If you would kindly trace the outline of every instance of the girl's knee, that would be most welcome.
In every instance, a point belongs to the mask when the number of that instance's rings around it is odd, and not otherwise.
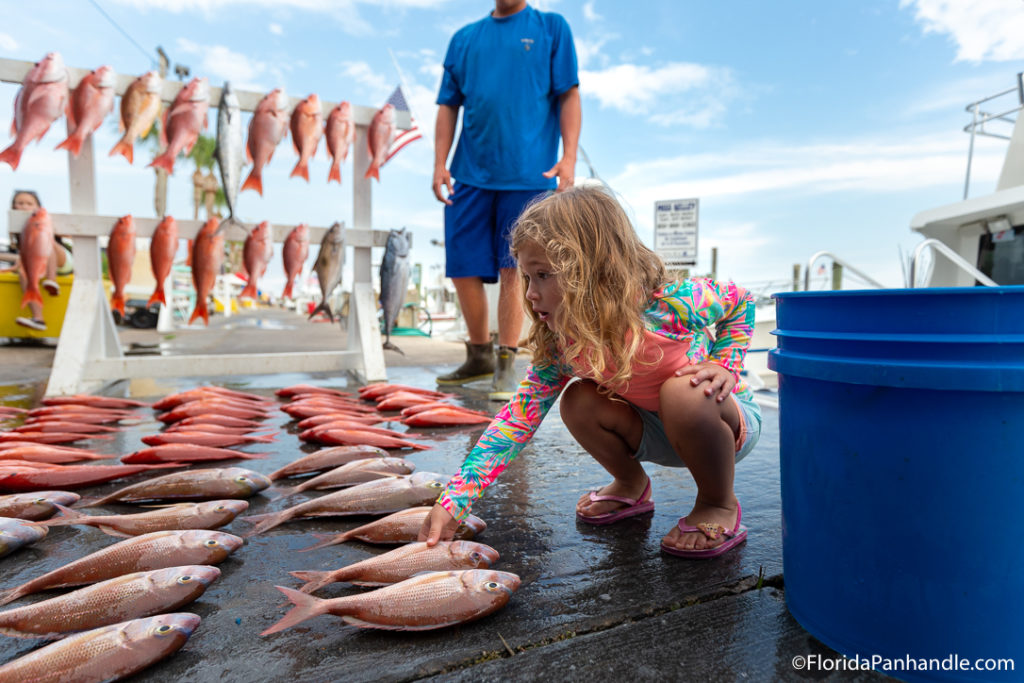
[[[596,385],[585,380],[581,380],[570,383],[562,393],[559,403],[561,417],[566,424],[576,424],[592,415],[596,406],[596,399],[599,398]]]
[[[659,402],[660,404],[659,413],[664,421],[671,421],[677,424],[702,422],[720,416],[721,412],[720,404],[712,398],[705,395],[703,385],[693,386],[690,380],[690,376],[672,377],[664,383],[660,390]]]

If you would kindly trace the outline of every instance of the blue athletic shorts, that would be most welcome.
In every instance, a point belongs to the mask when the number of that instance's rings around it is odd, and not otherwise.
[[[669,467],[686,467],[672,447],[664,430],[664,426],[658,414],[631,404],[643,421],[643,436],[634,458],[641,461],[652,462]],[[752,451],[760,436],[762,419],[758,407],[731,394],[740,411],[741,421],[740,435],[736,447],[736,463]]]
[[[516,268],[516,262],[510,253],[509,234],[514,224],[525,207],[536,197],[546,194],[548,190],[488,190],[455,182],[451,196],[452,205],[445,205],[446,276],[451,278],[464,277],[479,277],[486,283],[498,282],[500,268]]]

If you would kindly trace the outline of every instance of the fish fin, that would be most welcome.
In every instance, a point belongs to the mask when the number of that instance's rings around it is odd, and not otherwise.
[[[404,352],[397,346],[392,343],[388,340],[383,343],[383,349],[388,350],[392,350],[397,352],[404,356]]]
[[[131,142],[121,139],[111,150],[108,156],[112,156],[116,154],[122,154],[132,165],[133,161],[133,146]]]
[[[189,320],[188,324],[190,325],[200,317],[204,320],[204,322],[208,327],[208,321],[209,319],[207,306],[205,300],[197,302],[196,306]]]
[[[156,157],[148,166],[151,167],[163,168],[168,174],[173,174],[174,162],[174,158],[170,156],[169,152],[166,152]]]
[[[290,279],[287,283],[282,295],[282,298],[293,298],[292,293],[292,282]]]
[[[61,516],[49,519],[38,521],[34,523],[49,527],[52,526],[59,526],[70,525],[80,523],[76,520],[89,516],[56,503],[53,503]]]
[[[256,524],[244,537],[251,537],[278,526],[291,518],[288,510],[240,518],[244,521]]]
[[[110,304],[112,311],[116,311],[120,316],[123,320],[125,316],[125,300],[123,294],[115,294],[112,296]]]
[[[98,525],[97,529],[98,528],[105,533],[115,537],[130,538],[134,537],[132,535],[118,530],[106,525]]]
[[[76,158],[79,156],[83,142],[83,139],[73,134],[71,134],[62,142],[55,147],[55,150],[61,149],[65,149]]]
[[[301,593],[309,594],[331,583],[335,582],[332,576],[333,572],[323,571],[291,571],[290,575],[306,583],[298,589]]]
[[[274,586],[279,590],[295,605],[282,619],[264,631],[259,635],[268,635],[291,627],[301,622],[327,612],[323,606],[324,600],[306,594],[296,590],[279,586]]]
[[[309,315],[308,320],[313,319],[317,313],[321,312],[325,312],[328,316],[331,322],[334,323],[334,317],[329,305],[325,302],[321,302]]]
[[[308,164],[301,160],[296,164],[296,165],[289,177],[293,177],[298,176],[304,178],[308,183],[309,181]]]
[[[368,169],[364,177],[368,179],[372,177],[380,181],[379,172],[379,168],[371,165]]]
[[[257,173],[257,169],[254,167],[245,181],[240,190],[240,192],[250,189],[256,190],[261,197],[263,193],[263,189],[261,176]]]
[[[371,622],[349,615],[340,615],[342,620],[346,623],[353,626],[361,628],[369,628],[381,630],[402,631],[410,631],[431,630],[460,623],[456,621],[448,622],[441,624],[429,624],[418,626],[396,625],[377,623]]]
[[[21,303],[21,307],[24,308],[28,303],[33,302],[41,305],[43,304],[40,292],[36,289],[27,291],[24,294]]]
[[[147,302],[146,307],[147,309],[156,303],[160,303],[166,306],[166,301],[163,289],[162,284],[158,284],[157,288]]]
[[[250,149],[248,143],[245,147],[246,155],[246,159],[248,164],[252,164],[254,161],[251,150]]]
[[[235,226],[241,228],[247,235],[251,234],[251,230],[241,221],[237,219],[232,214],[227,217],[229,218],[222,220],[214,234],[215,235],[219,234],[229,226]]]
[[[240,300],[242,298],[256,299],[258,295],[254,280],[250,279],[239,295]]]
[[[348,540],[347,533],[335,534],[325,534],[313,533],[314,538],[320,539],[321,541],[311,546],[299,549],[299,552],[306,552],[341,543]]]
[[[16,170],[20,162],[21,150],[17,149],[15,145],[12,145],[0,153],[0,162],[5,162],[9,164],[13,170]]]
[[[330,168],[327,182],[336,181],[340,184],[341,182],[340,164],[336,163],[333,163]]]

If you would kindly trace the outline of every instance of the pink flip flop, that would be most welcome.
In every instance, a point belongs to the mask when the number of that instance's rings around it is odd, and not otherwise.
[[[604,496],[598,495],[596,491],[591,491],[589,495],[591,502],[612,501],[623,503],[626,507],[593,516],[585,516],[577,513],[577,519],[586,523],[596,525],[607,525],[626,518],[654,511],[654,504],[652,500],[642,500],[651,493],[651,483],[650,478],[640,496],[636,500],[623,497],[606,495]]]
[[[709,540],[715,540],[723,536],[727,539],[719,545],[709,549],[700,549],[686,550],[667,546],[663,543],[660,548],[664,552],[676,556],[692,559],[709,559],[719,556],[743,543],[747,536],[747,528],[741,525],[742,512],[738,502],[736,526],[731,531],[718,524],[701,523],[695,526],[690,526],[685,523],[686,518],[680,518],[677,525],[679,530],[684,533],[695,532],[703,533]]]

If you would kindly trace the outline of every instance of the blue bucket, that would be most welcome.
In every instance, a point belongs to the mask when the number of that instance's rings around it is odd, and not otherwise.
[[[785,593],[790,612],[810,634],[846,656],[874,660],[881,671],[905,680],[1024,680],[1024,596],[1019,579],[1024,572],[1024,474],[1024,287],[893,290],[776,293],[778,347],[769,354],[769,367],[779,374],[780,452]],[[1015,658],[1015,671],[977,671],[977,660]]]

